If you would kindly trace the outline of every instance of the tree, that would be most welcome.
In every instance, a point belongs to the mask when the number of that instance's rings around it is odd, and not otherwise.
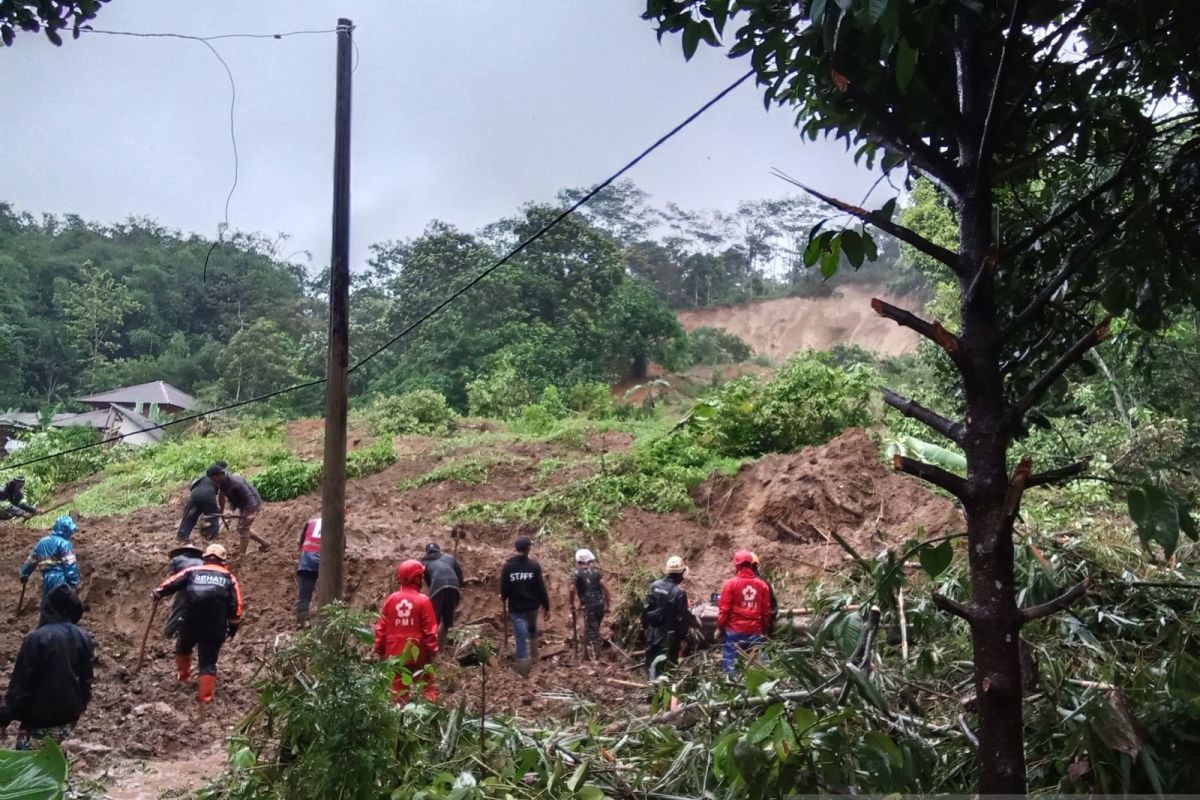
[[[270,320],[260,319],[233,336],[222,353],[217,365],[225,391],[235,400],[256,396],[300,382],[302,378],[298,369],[299,349],[295,342],[285,334]]]
[[[126,282],[118,280],[110,273],[86,261],[78,281],[56,281],[55,300],[62,312],[68,334],[82,350],[85,360],[95,367],[119,347],[116,336],[122,329],[126,318],[141,308],[141,303],[135,300]]]
[[[57,46],[63,44],[59,32],[71,24],[74,38],[78,38],[81,25],[86,21],[95,18],[102,4],[109,0],[5,0],[0,6],[0,41],[5,46],[12,46],[15,38],[15,29],[36,32],[43,30],[50,41]]]
[[[1200,54],[1187,34],[1200,20],[1200,5],[1187,0],[988,0],[981,2],[774,0],[648,0],[646,17],[658,20],[659,36],[678,32],[689,59],[702,41],[717,47],[735,18],[730,55],[749,57],[767,101],[794,108],[803,135],[837,137],[866,164],[926,177],[943,192],[958,224],[957,243],[947,248],[894,221],[895,201],[871,211],[796,184],[840,213],[843,223],[812,231],[804,260],[835,272],[843,256],[860,264],[874,246],[859,222],[890,234],[934,260],[959,289],[960,333],[954,334],[941,324],[875,299],[876,312],[916,331],[939,347],[959,375],[960,407],[938,411],[884,390],[884,401],[960,445],[967,456],[966,476],[899,456],[895,468],[930,481],[961,500],[966,518],[971,598],[965,603],[935,595],[938,606],[968,622],[973,642],[978,726],[978,786],[981,793],[1020,794],[1026,790],[1019,639],[1021,626],[1064,609],[1086,591],[1086,580],[1033,607],[1019,608],[1014,583],[1013,525],[1025,490],[1070,479],[1087,469],[1078,463],[1036,472],[1026,457],[1009,470],[1009,452],[1052,387],[1109,333],[1107,314],[1124,314],[1150,328],[1163,323],[1174,306],[1200,299],[1194,265],[1200,239],[1200,214],[1193,195],[1200,182],[1200,133],[1195,103]]]

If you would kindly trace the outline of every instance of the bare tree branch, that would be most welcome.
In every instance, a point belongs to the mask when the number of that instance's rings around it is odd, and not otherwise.
[[[1045,603],[1027,608],[1019,611],[1019,619],[1022,624],[1052,615],[1069,607],[1077,600],[1086,594],[1090,582],[1086,578],[1053,599]]]
[[[965,605],[953,600],[938,592],[933,592],[931,598],[935,606],[946,612],[959,617],[969,622],[973,622],[974,615],[970,608]]]
[[[1070,366],[1082,359],[1089,350],[1105,340],[1108,336],[1111,315],[1083,336],[1064,353],[1027,391],[1016,403],[1013,408],[1014,421],[1019,420],[1036,404],[1053,383],[1059,379]]]
[[[902,396],[885,387],[879,387],[884,402],[897,410],[905,416],[920,422],[954,442],[960,444],[966,428],[962,422],[954,422],[910,399]]]
[[[1065,481],[1083,474],[1089,466],[1089,461],[1086,459],[1067,466],[1031,475],[1027,482],[1027,488],[1054,484]]]
[[[959,259],[956,253],[936,244],[910,229],[892,222],[877,212],[869,211],[824,194],[794,179],[777,169],[773,169],[773,174],[827,204],[841,211],[868,223],[919,250],[945,265],[957,274],[959,270]]]
[[[997,185],[1002,185],[1011,178],[1018,175],[1026,168],[1034,164],[1047,154],[1070,139],[1078,129],[1079,122],[1064,128],[1047,142],[1036,150],[1006,164],[997,167],[994,174]]]
[[[1008,339],[1040,313],[1058,291],[1091,257],[1101,246],[1112,239],[1126,220],[1145,205],[1132,206],[1100,227],[1086,244],[1072,252],[1063,266],[1038,293],[1029,304],[1016,315],[1007,325],[1001,335],[1002,340]]]
[[[885,302],[877,298],[873,298],[871,302],[872,309],[879,315],[892,320],[902,326],[913,330],[935,343],[956,360],[960,352],[959,340],[938,322],[929,322],[906,310]]]
[[[932,483],[961,499],[967,495],[967,484],[963,478],[931,464],[895,454],[893,458],[893,468],[898,471],[907,473]]]
[[[1015,469],[1009,485],[1009,490],[1006,497],[1004,509],[1005,516],[1011,519],[1015,517],[1020,506],[1021,498],[1027,486],[1032,467],[1032,461],[1029,457],[1025,457],[1019,463]]]

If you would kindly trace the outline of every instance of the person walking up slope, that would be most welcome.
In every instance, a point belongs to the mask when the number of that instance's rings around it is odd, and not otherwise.
[[[190,567],[166,579],[152,594],[156,600],[183,590],[188,595],[175,649],[178,681],[187,683],[191,678],[192,652],[198,650],[199,670],[198,699],[201,704],[212,703],[217,677],[217,663],[220,650],[227,639],[232,639],[237,633],[243,612],[241,591],[237,578],[228,570],[226,550],[221,544],[211,544],[204,551],[202,565]]]
[[[741,549],[734,554],[735,576],[725,581],[719,594],[717,631],[724,634],[722,668],[725,673],[731,673],[739,656],[751,648],[764,642],[771,620],[770,598],[771,590],[754,572],[754,556],[749,550]]]
[[[244,477],[235,473],[227,473],[219,484],[218,504],[220,513],[223,514],[227,502],[233,510],[238,512],[238,524],[239,546],[236,563],[240,564],[247,554],[250,538],[258,543],[261,551],[269,550],[269,542],[253,532],[252,527],[255,520],[262,507],[262,499],[256,488]],[[218,463],[223,467],[223,461]]]
[[[607,609],[611,604],[609,590],[599,569],[595,566],[596,558],[589,549],[579,549],[576,554],[577,569],[573,574],[569,597],[573,615],[576,610],[576,599],[583,613],[585,626],[585,657],[591,659],[599,658],[600,625]]]
[[[172,576],[186,569],[204,565],[203,552],[200,548],[190,545],[184,545],[173,549],[168,553],[169,561],[167,575]],[[173,604],[163,629],[164,637],[170,640],[176,636],[183,623],[187,600],[187,592],[175,594]]]
[[[425,556],[421,559],[425,569],[424,579],[438,622],[439,645],[444,649],[448,632],[453,627],[456,610],[460,600],[463,575],[461,567],[453,556],[443,552],[437,543],[429,543],[426,547]]]
[[[25,637],[17,654],[4,702],[0,704],[0,732],[14,719],[20,723],[15,750],[37,749],[48,735],[57,741],[66,738],[91,701],[93,678],[94,641],[88,633],[77,625],[83,613],[83,604],[70,584],[60,583],[49,593],[44,621]]]
[[[299,548],[299,559],[296,571],[296,578],[298,594],[295,609],[296,621],[299,626],[307,621],[313,596],[319,576],[320,562],[322,517],[318,514],[307,521],[301,533]]]
[[[694,623],[687,594],[681,587],[688,570],[680,556],[670,556],[666,562],[664,577],[652,583],[644,601],[641,619],[646,642],[645,665],[650,679],[654,680],[660,671],[656,663],[659,656],[664,656],[666,667],[677,662],[681,647]]]
[[[412,685],[423,685],[422,695],[430,702],[436,702],[439,696],[433,672],[424,668],[432,664],[439,651],[437,619],[430,599],[421,593],[420,589],[425,569],[420,561],[409,559],[397,566],[396,574],[400,588],[385,599],[375,626],[374,635],[374,653],[381,658],[399,657],[401,665],[410,671]],[[398,673],[393,678],[392,685],[393,699],[397,704],[408,701],[410,687],[405,685],[402,674]]]
[[[62,515],[56,519],[50,532],[36,543],[29,556],[19,569],[20,582],[25,584],[35,569],[40,569],[42,578],[39,625],[43,624],[47,618],[49,594],[58,586],[65,584],[75,589],[80,585],[80,575],[71,539],[77,525],[69,515]]]
[[[500,591],[504,612],[508,614],[513,633],[517,673],[527,678],[538,657],[538,607],[544,608],[546,622],[550,620],[550,603],[540,564],[529,555],[533,540],[522,535],[514,543],[516,553],[508,558],[502,568],[500,579]]]
[[[221,509],[218,503],[218,495],[221,483],[225,477],[224,462],[217,462],[208,467],[205,475],[192,482],[177,534],[177,543],[185,544],[202,516],[205,520],[201,528],[201,534],[208,542],[216,539],[220,531],[220,519]]]

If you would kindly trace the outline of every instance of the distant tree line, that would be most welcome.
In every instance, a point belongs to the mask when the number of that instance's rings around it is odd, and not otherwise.
[[[746,347],[702,332],[688,340],[670,309],[743,302],[768,295],[826,293],[847,280],[921,281],[919,272],[896,267],[896,248],[888,243],[880,264],[842,272],[831,282],[803,264],[801,242],[818,214],[808,201],[790,198],[742,204],[732,213],[686,211],[673,204],[655,209],[645,193],[629,182],[617,184],[425,325],[353,374],[353,390],[360,394],[435,388],[459,409],[466,408],[466,384],[499,369],[515,371],[536,393],[543,387],[642,375],[651,361],[675,368],[724,356],[740,361],[751,355]],[[286,237],[239,233],[220,244],[167,229],[146,218],[105,226],[70,215],[36,217],[0,203],[0,409],[69,407],[70,399],[84,393],[162,378],[208,403],[249,397],[324,374],[326,272],[313,273],[289,257]],[[359,358],[373,351],[552,217],[556,208],[531,204],[473,234],[435,220],[418,237],[374,244],[368,265],[353,275],[352,357]],[[285,410],[312,411],[319,407],[320,392],[313,390],[283,400]],[[560,200],[577,198],[578,191],[563,190]]]

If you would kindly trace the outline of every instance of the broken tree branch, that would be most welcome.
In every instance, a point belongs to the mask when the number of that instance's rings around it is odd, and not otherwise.
[[[881,386],[879,388],[884,402],[897,410],[905,416],[920,422],[954,442],[961,445],[965,427],[962,422],[954,422],[912,400]]]
[[[1091,349],[1105,340],[1109,334],[1110,315],[1073,344],[1030,388],[1013,406],[1014,422],[1024,416],[1040,399],[1044,394],[1065,372],[1069,367],[1080,360]]]
[[[813,525],[813,528],[828,541],[831,538],[837,542],[854,560],[860,567],[869,574],[870,572],[870,565],[862,555],[851,545],[847,539],[834,528],[827,532]]]
[[[1086,459],[1079,462],[1055,469],[1031,475],[1027,482],[1027,488],[1052,484],[1068,480],[1084,473],[1090,464]]]
[[[931,483],[961,499],[965,497],[968,490],[966,481],[961,477],[931,464],[895,454],[893,458],[893,469],[909,474]]]
[[[943,264],[956,274],[960,271],[958,254],[927,239],[911,229],[893,222],[877,212],[870,211],[824,194],[796,180],[776,169],[773,174],[836,209],[857,218],[902,241]]]
[[[1011,519],[1015,517],[1020,506],[1021,498],[1027,486],[1032,467],[1032,461],[1029,457],[1025,457],[1019,463],[1015,469],[1009,485],[1009,490],[1006,497],[1004,510],[1005,516]]]
[[[1067,608],[1080,598],[1086,594],[1090,582],[1086,578],[1053,599],[1045,603],[1027,608],[1019,611],[1019,619],[1022,624],[1054,614]]]
[[[938,592],[933,592],[931,596],[934,605],[941,610],[963,619],[969,622],[973,622],[973,614],[969,607]]]
[[[938,322],[929,322],[904,309],[898,307],[874,297],[871,302],[871,307],[878,315],[892,320],[898,324],[915,331],[935,343],[956,360],[960,350],[958,339]]]

